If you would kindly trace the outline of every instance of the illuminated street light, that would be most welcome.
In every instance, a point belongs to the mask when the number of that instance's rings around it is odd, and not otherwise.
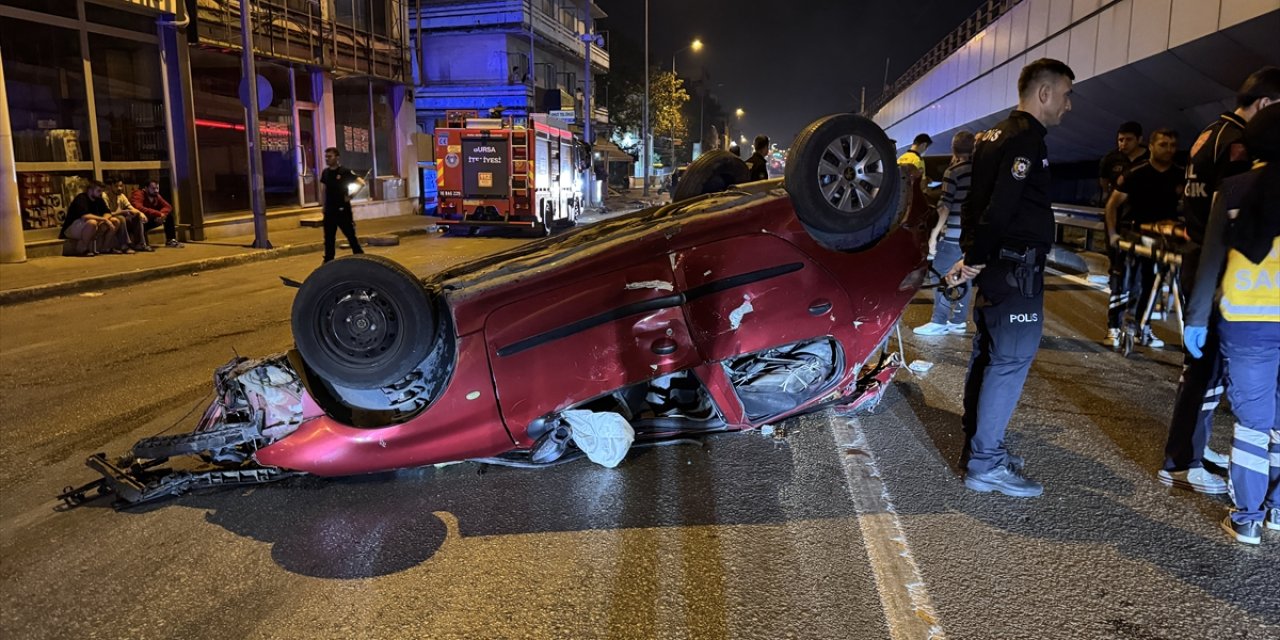
[[[735,114],[740,120],[745,114],[745,110],[741,108],[737,108]]]
[[[676,59],[679,54],[687,50],[691,50],[695,53],[700,52],[704,45],[700,39],[695,38],[690,45],[688,45],[677,50],[673,53],[672,64],[672,72],[676,74]]]

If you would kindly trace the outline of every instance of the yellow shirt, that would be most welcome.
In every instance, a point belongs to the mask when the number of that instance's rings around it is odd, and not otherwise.
[[[1280,322],[1280,237],[1276,237],[1268,256],[1259,264],[1253,264],[1235,249],[1229,252],[1221,285],[1222,295],[1219,303],[1222,316],[1229,321],[1246,322]]]
[[[901,165],[905,164],[914,166],[923,174],[925,169],[925,165],[923,159],[916,151],[908,150],[897,159],[897,164]]]

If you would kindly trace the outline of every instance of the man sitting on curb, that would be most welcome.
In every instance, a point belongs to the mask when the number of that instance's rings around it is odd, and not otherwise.
[[[109,209],[102,196],[104,188],[101,183],[90,181],[82,192],[69,205],[58,238],[76,240],[76,245],[72,253],[65,253],[63,255],[94,256],[98,254],[100,246],[105,250],[107,237],[111,230],[111,226],[107,220]]]
[[[176,221],[172,213],[172,206],[160,195],[158,181],[150,180],[144,188],[140,188],[134,191],[131,198],[133,208],[143,213],[147,218],[145,227],[148,231],[163,224],[166,241],[165,246],[171,248],[181,248],[185,245],[178,241],[176,235]]]
[[[112,209],[111,213],[112,217],[122,219],[127,236],[128,247],[133,250],[145,252],[155,251],[147,242],[145,230],[146,216],[133,207],[128,195],[126,195],[123,181],[117,179],[111,183],[112,187],[108,204]]]

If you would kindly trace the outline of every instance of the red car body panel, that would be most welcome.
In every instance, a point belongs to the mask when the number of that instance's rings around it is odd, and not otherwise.
[[[650,211],[604,222],[455,267],[425,282],[442,296],[457,332],[457,358],[452,377],[436,400],[416,417],[396,426],[370,429],[348,427],[326,416],[306,420],[296,432],[257,452],[260,463],[327,476],[354,474],[493,455],[534,445],[526,430],[532,421],[601,395],[675,371],[690,370],[702,381],[725,423],[732,429],[751,428],[849,397],[857,385],[861,365],[883,341],[922,282],[927,269],[926,238],[933,219],[916,182],[902,198],[909,211],[875,246],[853,253],[834,252],[815,241],[794,214],[790,198],[773,183],[763,183],[747,195],[715,197],[691,204],[688,211]],[[720,360],[820,336],[832,336],[841,346],[845,366],[830,389],[786,414],[752,422],[746,416]]]

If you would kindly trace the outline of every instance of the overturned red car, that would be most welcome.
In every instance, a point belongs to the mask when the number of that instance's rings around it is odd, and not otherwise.
[[[63,494],[68,503],[82,502],[94,487],[129,505],[201,486],[267,481],[299,472],[334,477],[469,459],[537,466],[583,457],[584,445],[575,430],[584,416],[604,415],[629,427],[629,442],[642,443],[677,436],[755,428],[825,406],[853,406],[876,396],[897,367],[882,347],[929,269],[925,246],[934,215],[916,183],[898,173],[892,143],[874,123],[854,114],[838,114],[815,121],[797,137],[783,178],[737,185],[740,168],[725,155],[707,154],[692,165],[681,184],[715,191],[577,229],[458,266],[422,280],[392,261],[376,256],[347,256],[315,270],[298,289],[291,315],[295,349],[282,356],[228,363],[215,376],[217,396],[194,433],[143,440],[123,458],[95,455],[87,461],[104,478]],[[181,471],[165,465],[168,457],[198,455],[205,466]]]

